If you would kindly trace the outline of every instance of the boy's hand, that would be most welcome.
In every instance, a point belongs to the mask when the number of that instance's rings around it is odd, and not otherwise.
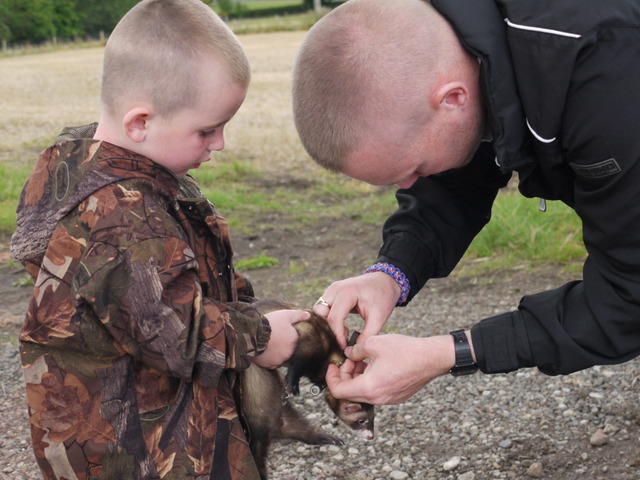
[[[254,363],[258,366],[271,369],[279,367],[288,361],[292,354],[296,346],[298,338],[298,334],[293,324],[302,321],[309,320],[311,314],[307,311],[301,310],[276,310],[265,315],[269,322],[271,327],[271,336],[266,349],[259,355],[254,358]]]

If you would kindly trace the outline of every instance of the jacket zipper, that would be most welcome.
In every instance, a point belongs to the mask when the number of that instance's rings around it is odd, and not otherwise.
[[[546,212],[547,210],[546,200],[544,198],[540,198],[539,201],[539,206],[538,208],[540,212]]]

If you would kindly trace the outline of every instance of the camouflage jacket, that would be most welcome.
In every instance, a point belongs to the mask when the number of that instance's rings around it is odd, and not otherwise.
[[[258,474],[238,416],[234,394],[234,372],[247,368],[254,356],[265,349],[270,333],[268,322],[250,305],[253,293],[250,284],[233,271],[227,226],[190,177],[181,180],[148,159],[108,143],[85,139],[62,142],[43,152],[22,193],[11,248],[36,283],[20,338],[33,445],[44,479],[258,479]],[[179,198],[187,191],[194,198]]]

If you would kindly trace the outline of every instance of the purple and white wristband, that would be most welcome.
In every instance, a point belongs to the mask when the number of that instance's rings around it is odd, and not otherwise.
[[[393,265],[385,262],[380,262],[369,267],[362,273],[364,274],[374,272],[383,272],[390,276],[397,282],[401,289],[401,294],[397,302],[397,306],[406,302],[410,292],[410,284],[405,274],[399,269]]]

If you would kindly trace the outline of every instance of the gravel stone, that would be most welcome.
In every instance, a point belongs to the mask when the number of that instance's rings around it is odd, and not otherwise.
[[[500,447],[506,449],[511,448],[512,444],[512,440],[508,438],[499,442],[499,444]]]
[[[526,473],[528,477],[535,478],[541,478],[543,475],[543,471],[542,464],[538,462],[535,462],[528,468]]]
[[[475,473],[471,472],[466,472],[462,474],[460,474],[457,478],[457,480],[474,480],[475,478]]]
[[[599,447],[606,444],[609,440],[609,436],[607,435],[603,429],[597,429],[592,435],[590,438],[590,444],[595,447]]]
[[[395,470],[390,473],[389,478],[393,480],[403,480],[408,478],[409,474],[405,472],[396,470]]]
[[[443,469],[446,471],[451,471],[455,469],[459,466],[461,462],[461,458],[457,456],[455,456],[447,460],[443,465]]]

